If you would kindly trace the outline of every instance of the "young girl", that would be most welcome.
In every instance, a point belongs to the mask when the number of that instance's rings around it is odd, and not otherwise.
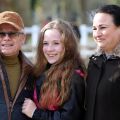
[[[84,103],[85,85],[84,78],[85,74],[84,69],[84,65],[81,60],[80,55],[77,44],[77,39],[74,34],[72,28],[68,22],[58,19],[50,22],[42,28],[38,45],[37,56],[37,61],[35,65],[34,76],[35,76],[34,99],[33,101],[27,98],[25,100],[22,108],[22,112],[27,115],[27,116],[36,120],[83,120],[84,114]]]

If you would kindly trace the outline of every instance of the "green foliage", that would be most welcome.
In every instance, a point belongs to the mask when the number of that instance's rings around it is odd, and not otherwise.
[[[42,1],[44,0],[36,0],[36,2],[35,6],[41,6],[42,5]]]
[[[112,4],[120,5],[120,0],[110,0]]]
[[[120,0],[114,0],[116,4],[120,5]]]

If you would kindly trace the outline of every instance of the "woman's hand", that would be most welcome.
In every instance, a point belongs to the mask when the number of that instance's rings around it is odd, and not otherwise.
[[[22,107],[22,113],[23,113],[29,117],[32,118],[34,112],[36,108],[37,108],[35,104],[31,99],[27,98],[26,97]]]

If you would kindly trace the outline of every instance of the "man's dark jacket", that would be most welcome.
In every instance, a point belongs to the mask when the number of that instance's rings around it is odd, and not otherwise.
[[[3,62],[1,58],[0,59],[0,120],[29,120],[29,118],[25,116],[22,112],[22,105],[24,101],[25,98],[29,97],[31,92],[30,91],[27,86],[27,80],[28,76],[30,73],[32,69],[32,64],[22,53],[21,51],[19,55],[21,67],[22,71],[21,69],[21,75],[19,81],[19,85],[15,95],[13,99],[10,98],[12,98],[10,94],[10,89],[8,77],[6,73],[5,67]],[[5,98],[4,93],[2,82],[2,78],[4,80],[6,85],[8,97],[9,108],[7,110],[7,106]]]

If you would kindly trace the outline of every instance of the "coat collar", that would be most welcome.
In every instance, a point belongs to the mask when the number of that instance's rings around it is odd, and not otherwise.
[[[107,58],[110,58],[111,56],[114,57],[112,56],[116,57],[120,57],[120,45],[119,43],[111,53],[106,53],[101,49],[97,48],[97,49],[94,55],[97,56],[101,56],[99,55],[105,54]]]
[[[93,63],[97,65],[95,66],[98,66],[100,69],[102,67],[102,63],[103,65],[107,60],[120,59],[120,44],[116,46],[116,48],[111,52],[113,53],[107,54],[109,53],[104,53],[104,51],[100,49],[97,49],[94,55],[93,54],[90,58]]]

